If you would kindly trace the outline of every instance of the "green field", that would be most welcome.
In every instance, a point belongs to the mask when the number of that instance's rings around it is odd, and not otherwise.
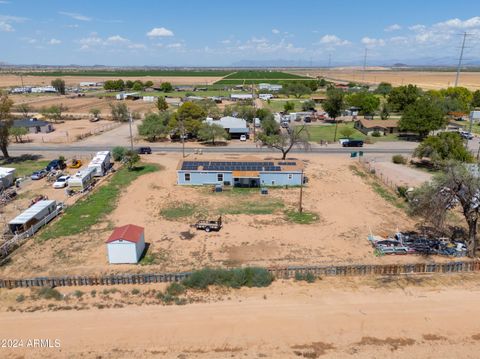
[[[324,141],[333,142],[334,138],[335,130],[335,124],[329,124],[327,125],[308,125],[308,131],[311,142],[317,142]],[[373,142],[380,141],[398,141],[398,136],[394,134],[390,134],[386,136],[376,137],[370,137]],[[341,128],[349,127],[353,128],[353,123],[339,123],[338,126],[336,140],[344,137],[341,133]],[[355,131],[351,137],[353,139],[365,140],[368,137],[356,129],[353,130]]]
[[[50,161],[48,160],[23,160],[20,158],[15,159],[11,162],[4,160],[0,160],[0,167],[7,167],[16,168],[16,177],[22,177],[31,175],[35,171],[42,169],[46,167]]]
[[[301,111],[302,107],[302,102],[306,101],[305,100],[293,99],[288,99],[283,100],[270,100],[269,104],[267,100],[263,102],[264,106],[274,112],[279,112],[284,111],[284,106],[287,101],[290,102],[294,103],[295,107],[293,111],[291,112]]]
[[[302,76],[283,72],[275,71],[265,71],[245,70],[243,71],[238,71],[231,74],[224,78],[228,80],[233,79],[242,80],[246,79],[261,80],[266,80],[273,79],[277,80],[288,79],[306,79],[307,77]]]
[[[78,71],[55,71],[33,72],[27,72],[23,75],[38,76],[50,76],[55,77],[72,76],[76,76],[121,77],[134,77],[153,76],[176,77],[221,77],[226,76],[232,73],[232,71],[216,70],[80,70]]]

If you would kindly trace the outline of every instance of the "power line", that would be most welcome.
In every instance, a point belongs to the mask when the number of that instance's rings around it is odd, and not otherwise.
[[[463,57],[465,46],[466,39],[468,34],[466,33],[468,32],[464,32],[460,55],[459,58],[456,75],[454,87],[457,87],[459,79],[461,68]]]

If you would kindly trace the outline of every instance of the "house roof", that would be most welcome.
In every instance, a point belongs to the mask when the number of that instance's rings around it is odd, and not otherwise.
[[[144,232],[144,228],[142,227],[131,224],[126,225],[122,226],[116,228],[105,243],[108,243],[119,240],[123,240],[128,241],[133,243],[137,243],[140,241],[142,233]]]
[[[25,119],[15,120],[13,123],[13,127],[31,127],[44,126],[49,125],[49,123],[45,121],[36,119],[37,118],[34,118],[30,119]]]
[[[247,156],[236,159],[218,159],[220,160],[202,158],[197,160],[196,158],[185,160],[180,160],[176,170],[183,171],[199,171],[228,172],[238,171],[243,172],[272,172],[276,173],[287,172],[299,172],[304,169],[304,165],[302,161],[298,160],[273,160],[271,159],[265,160],[251,156]],[[278,167],[272,171],[271,167]]]
[[[218,120],[214,120],[210,118],[206,118],[206,122],[212,124],[217,124],[221,126],[226,129],[234,129],[232,128],[238,129],[243,128],[243,129],[247,128],[247,124],[246,120],[243,119],[230,116],[226,116],[224,117],[223,117]]]
[[[398,126],[398,120],[390,119],[392,120],[373,120],[361,119],[357,121],[359,121],[363,127],[368,128],[397,128]]]

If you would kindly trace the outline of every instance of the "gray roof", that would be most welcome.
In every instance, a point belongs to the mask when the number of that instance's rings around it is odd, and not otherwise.
[[[43,121],[44,120],[30,119],[21,119],[19,120],[15,120],[13,123],[13,127],[31,127],[44,126],[49,125],[49,122]]]
[[[230,128],[229,131],[229,133],[247,133],[249,132],[248,128]]]
[[[239,118],[228,116],[226,116],[219,119],[220,120],[215,120],[208,118],[207,118],[206,122],[212,124],[217,124],[221,126],[226,129],[237,128],[235,129],[243,128],[247,128],[247,124],[246,120]]]

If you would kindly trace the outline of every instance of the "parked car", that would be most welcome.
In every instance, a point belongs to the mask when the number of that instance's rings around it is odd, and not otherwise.
[[[311,117],[305,117],[304,119],[304,123],[311,123],[312,120]]]
[[[68,179],[71,177],[67,175],[68,176],[60,176],[53,184],[53,188],[60,189],[60,188],[64,188],[66,187],[68,183]]]
[[[363,147],[364,142],[361,140],[349,140],[342,143],[343,148],[344,147]]]
[[[32,180],[39,180],[43,178],[47,175],[48,172],[44,169],[41,170],[33,172],[31,176],[30,176]]]
[[[59,159],[54,159],[56,160],[52,160],[46,167],[46,171],[59,170],[65,169],[66,167],[66,166],[65,162]]]
[[[461,137],[468,140],[471,140],[475,137],[469,132],[465,131],[461,131],[460,133]]]
[[[289,128],[289,123],[285,121],[282,121],[281,123],[281,127],[285,128]]]
[[[138,153],[141,154],[151,154],[152,152],[152,151],[151,147],[141,147],[138,149]]]
[[[240,137],[240,141],[244,141],[243,142],[247,140],[247,139],[246,135],[241,135]]]

